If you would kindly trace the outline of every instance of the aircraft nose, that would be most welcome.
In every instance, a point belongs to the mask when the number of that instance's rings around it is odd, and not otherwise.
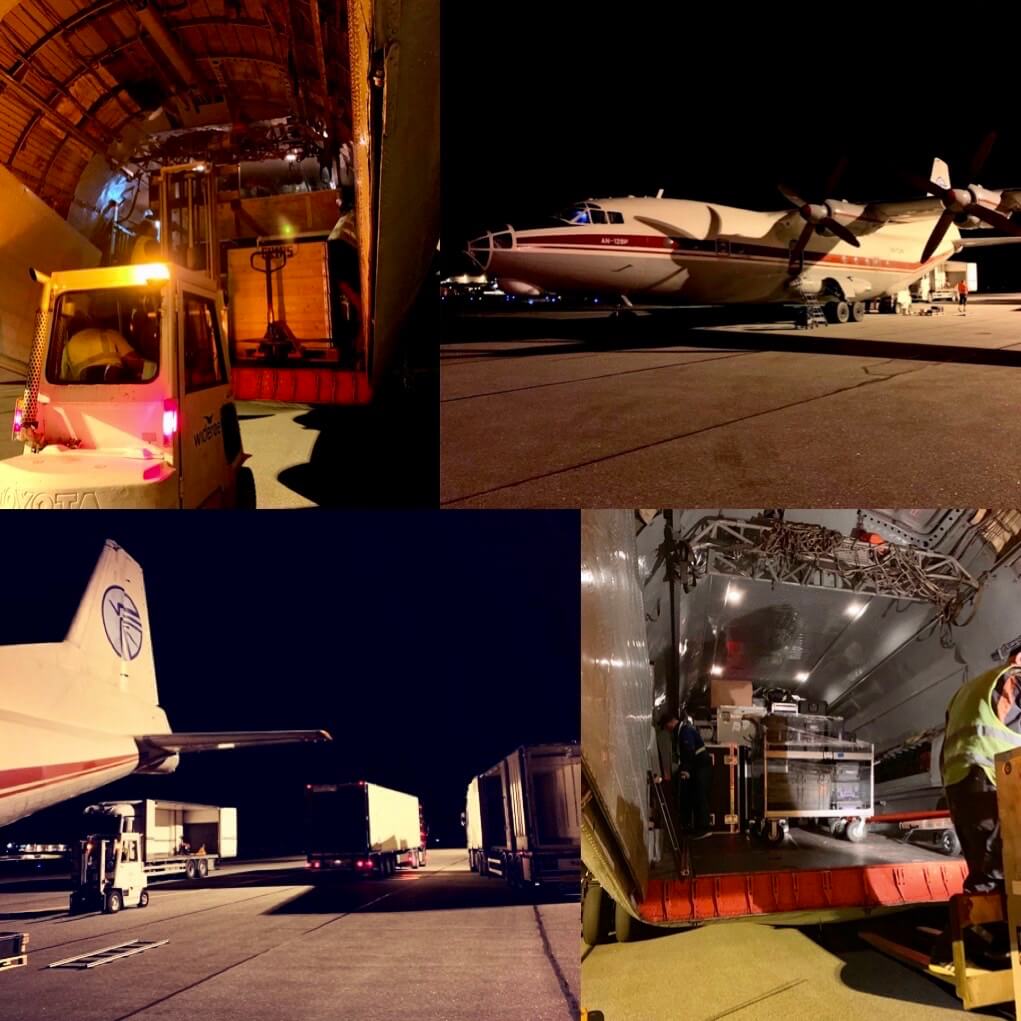
[[[484,272],[488,270],[493,260],[494,251],[515,248],[514,230],[509,224],[498,231],[492,231],[469,242],[467,248],[467,253],[480,267]]]

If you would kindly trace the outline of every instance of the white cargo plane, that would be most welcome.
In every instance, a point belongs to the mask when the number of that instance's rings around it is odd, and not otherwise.
[[[0,647],[0,826],[134,773],[173,773],[180,752],[236,748],[240,746],[330,740],[329,733],[319,730],[248,732],[172,733],[164,710],[159,706],[142,569],[117,543],[107,540],[70,628],[63,642]]]
[[[811,204],[789,190],[780,189],[795,210],[762,212],[691,200],[631,197],[590,200],[569,208],[544,227],[520,231],[509,226],[470,241],[467,252],[504,291],[521,295],[578,291],[619,295],[628,306],[631,298],[701,304],[821,302],[830,321],[862,320],[866,301],[896,294],[966,247],[1017,242],[1021,229],[1008,215],[1021,208],[1021,190],[992,191],[977,185],[952,189],[947,164],[936,158],[929,182],[913,181],[929,195],[913,200],[859,205],[831,199]],[[961,237],[959,228],[971,229],[993,225],[1015,236],[980,239]],[[989,137],[972,165],[973,171],[982,164],[991,144]]]

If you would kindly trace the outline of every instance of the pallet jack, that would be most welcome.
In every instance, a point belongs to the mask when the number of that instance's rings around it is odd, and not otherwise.
[[[277,319],[274,307],[272,279],[274,274],[283,270],[289,259],[295,255],[295,247],[286,245],[258,247],[250,256],[250,264],[253,269],[265,276],[266,292],[267,323],[265,335],[259,346],[260,353],[272,360],[285,362],[291,354],[300,356],[304,353],[300,343],[284,319]]]

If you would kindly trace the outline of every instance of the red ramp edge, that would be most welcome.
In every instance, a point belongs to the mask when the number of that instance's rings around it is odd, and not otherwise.
[[[949,859],[945,862],[924,862],[848,867],[829,870],[793,870],[699,876],[685,880],[650,880],[646,897],[638,907],[640,917],[651,923],[690,923],[801,911],[847,908],[872,908],[943,902],[962,891],[968,865],[961,859]]]

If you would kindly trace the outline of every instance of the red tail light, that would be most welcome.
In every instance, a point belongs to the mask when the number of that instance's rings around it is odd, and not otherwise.
[[[177,399],[170,398],[166,398],[163,405],[162,428],[164,445],[170,445],[178,430],[179,419]]]

